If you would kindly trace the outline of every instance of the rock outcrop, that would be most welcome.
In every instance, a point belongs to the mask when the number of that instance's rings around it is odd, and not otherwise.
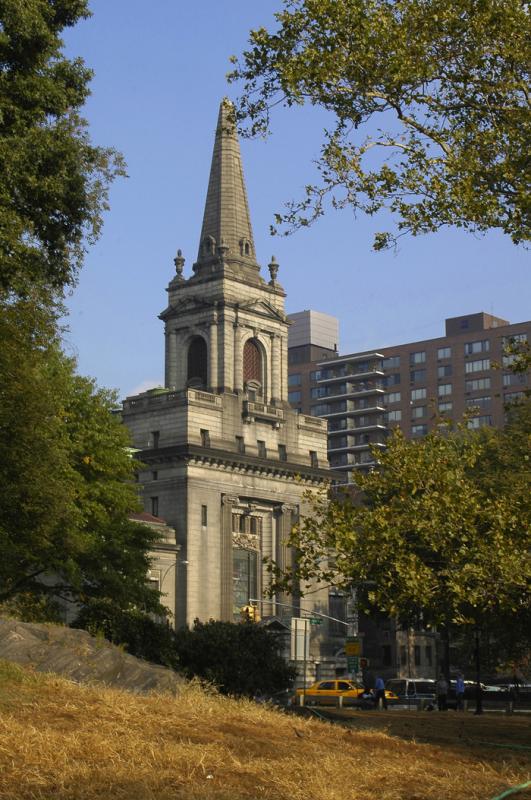
[[[94,682],[141,693],[153,691],[169,691],[176,694],[184,684],[184,679],[173,670],[136,658],[102,638],[92,636],[85,631],[52,624],[24,623],[14,619],[0,618],[0,658],[33,668],[39,672],[56,673],[80,683]]]

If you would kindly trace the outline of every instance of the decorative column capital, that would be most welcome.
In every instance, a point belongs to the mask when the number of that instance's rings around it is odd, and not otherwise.
[[[222,498],[222,505],[230,505],[234,506],[239,504],[239,496],[223,495]]]

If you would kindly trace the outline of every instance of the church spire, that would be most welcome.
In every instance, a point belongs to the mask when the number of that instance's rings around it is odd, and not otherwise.
[[[255,250],[239,145],[234,118],[234,105],[225,97],[220,105],[211,166],[197,261],[193,271],[201,274],[203,266],[211,268],[215,264],[228,264],[234,269],[242,268],[254,272],[260,270],[256,260]]]

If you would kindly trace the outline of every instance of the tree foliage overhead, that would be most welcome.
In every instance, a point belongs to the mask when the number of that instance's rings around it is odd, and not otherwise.
[[[74,283],[84,255],[84,240],[93,241],[99,235],[109,184],[115,176],[124,172],[122,158],[113,150],[92,145],[80,110],[88,96],[91,73],[79,58],[68,60],[62,53],[61,31],[89,16],[88,0],[0,0],[0,290],[22,295],[35,283],[59,290]]]
[[[374,244],[377,250],[395,242],[397,235],[426,233],[450,224],[476,232],[498,227],[518,244],[530,238],[529,145],[531,134],[529,82],[529,8],[522,0],[285,0],[283,10],[276,14],[278,28],[271,32],[263,28],[250,32],[250,47],[236,63],[230,79],[244,82],[237,117],[250,120],[251,134],[268,132],[272,107],[311,104],[331,112],[336,124],[326,132],[317,165],[321,181],[306,187],[304,199],[288,204],[286,214],[277,216],[277,224],[285,224],[288,230],[307,225],[324,213],[327,198],[336,207],[350,206],[372,215],[385,207],[395,215],[398,231],[377,233]]]
[[[127,450],[129,443],[128,432],[113,413],[117,403],[112,392],[96,388],[93,381],[75,374],[75,362],[62,353],[54,312],[48,307],[28,300],[0,305],[0,565],[0,602],[16,599],[18,595],[42,596],[48,594],[83,603],[107,597],[115,607],[125,609],[132,605],[150,611],[161,611],[157,593],[146,586],[146,573],[149,566],[148,552],[157,536],[150,528],[127,519],[139,506],[134,482],[134,464]]]
[[[356,477],[364,500],[355,504],[348,499],[329,502],[325,495],[315,501],[313,511],[292,534],[291,544],[297,548],[301,558],[291,574],[277,576],[283,586],[318,578],[340,585],[369,586],[368,605],[406,621],[416,619],[420,613],[425,621],[437,624],[479,623],[488,618],[531,617],[531,573],[530,544],[531,506],[530,419],[524,407],[507,431],[435,431],[419,441],[406,439],[399,430],[391,437],[387,451],[379,455],[379,469]]]

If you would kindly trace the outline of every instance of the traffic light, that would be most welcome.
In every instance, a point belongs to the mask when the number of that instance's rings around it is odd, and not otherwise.
[[[256,622],[260,621],[260,617],[258,609],[256,605],[249,604],[241,607],[240,612],[243,622]]]

